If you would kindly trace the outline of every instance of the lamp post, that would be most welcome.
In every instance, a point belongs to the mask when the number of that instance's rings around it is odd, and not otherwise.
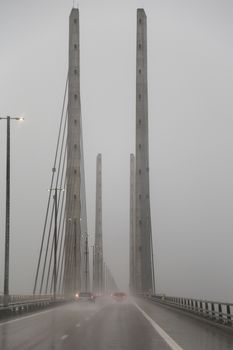
[[[88,271],[89,273],[88,268],[88,254],[89,256],[88,247],[88,233],[84,232],[86,233],[83,233],[81,237],[83,238],[81,239],[85,239],[85,243],[84,244],[85,244],[84,253],[84,262],[85,266],[84,270],[85,276],[85,290],[87,293],[88,289]],[[82,246],[83,247],[83,243]]]
[[[77,222],[75,217],[74,222],[74,290],[76,294],[77,291]]]
[[[95,292],[95,270],[94,272],[95,266],[95,256],[94,258],[95,251],[95,247],[94,245],[90,246],[92,247],[92,291]]]
[[[48,190],[50,191],[54,191],[54,197],[53,195],[54,203],[54,276],[53,280],[54,284],[53,292],[54,302],[56,299],[57,281],[57,218],[58,214],[57,197],[57,191],[64,191],[64,189],[55,187]]]
[[[88,280],[88,235],[86,232],[85,239],[85,290],[87,293],[88,282],[87,284]]]
[[[5,257],[4,278],[4,306],[8,306],[9,300],[9,259],[10,237],[10,121],[13,120],[22,121],[25,119],[24,118],[17,117],[15,118],[13,117],[8,116],[4,118],[0,118],[0,120],[6,120],[7,122],[7,135],[6,156],[6,207],[5,228]]]
[[[85,244],[85,282],[86,292],[87,290],[87,285],[88,269],[88,238],[86,235]]]
[[[73,226],[74,244],[72,254],[73,254],[74,262],[74,276],[73,283],[74,293],[77,293],[77,274],[78,270],[77,265],[77,220],[75,217],[73,220]],[[68,221],[70,225],[72,222],[72,218],[69,218]],[[69,231],[71,230],[70,228]]]

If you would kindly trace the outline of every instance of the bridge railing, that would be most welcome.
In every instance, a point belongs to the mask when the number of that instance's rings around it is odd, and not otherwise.
[[[8,298],[8,302],[6,305],[4,302],[4,296],[0,294],[0,318],[15,316],[22,313],[32,312],[36,312],[38,310],[46,308],[53,307],[60,305],[68,300],[65,299],[64,295],[56,295],[56,299],[52,294],[50,295],[10,295]]]
[[[148,295],[147,293],[146,297],[153,301],[169,305],[183,310],[220,324],[229,326],[233,327],[233,304],[229,303],[197,299],[177,297],[168,296],[164,295]]]
[[[9,295],[8,300],[8,304],[11,305],[25,303],[30,302],[49,301],[54,301],[54,297],[53,294],[45,295]],[[56,295],[56,301],[61,301],[65,300],[64,295]],[[0,306],[4,305],[4,296],[2,295],[0,295]]]

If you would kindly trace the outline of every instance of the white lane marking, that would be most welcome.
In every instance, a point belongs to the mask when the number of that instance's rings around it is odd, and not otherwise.
[[[61,338],[61,340],[65,340],[68,336],[69,335],[63,335]]]
[[[80,326],[79,322],[78,324],[77,322],[76,327],[79,328]]]
[[[90,321],[88,320],[91,318],[87,317],[85,319],[86,321]]]
[[[134,302],[132,302],[134,305],[143,315],[150,323],[160,336],[162,337],[172,350],[185,350],[179,346],[162,328],[146,313]]]
[[[48,313],[52,311],[53,311],[53,309],[49,309],[51,310],[48,310],[36,313],[35,314],[23,317],[20,317],[16,319],[4,322],[2,322],[0,323],[0,327],[4,325],[13,323],[23,320],[38,316],[44,314]]]

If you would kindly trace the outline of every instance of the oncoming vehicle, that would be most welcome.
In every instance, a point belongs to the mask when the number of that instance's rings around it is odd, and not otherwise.
[[[95,295],[93,293],[89,292],[78,292],[77,294],[76,292],[75,299],[76,301],[81,302],[81,301],[92,302],[94,303],[95,301]]]
[[[127,297],[126,293],[120,292],[116,292],[112,294],[113,299],[118,302],[121,302],[127,299]]]

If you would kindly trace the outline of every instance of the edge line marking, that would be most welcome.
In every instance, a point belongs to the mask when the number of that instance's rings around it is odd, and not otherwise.
[[[39,312],[34,313],[34,314],[22,317],[19,317],[15,319],[3,322],[0,322],[0,327],[4,325],[13,323],[18,322],[18,321],[27,319],[38,316],[44,314],[51,312],[54,309],[49,309],[51,310],[47,310]]]
[[[177,344],[159,325],[140,307],[134,302],[132,302],[135,307],[142,313],[145,318],[152,326],[155,330],[163,339],[169,346],[172,350],[185,350]]]

